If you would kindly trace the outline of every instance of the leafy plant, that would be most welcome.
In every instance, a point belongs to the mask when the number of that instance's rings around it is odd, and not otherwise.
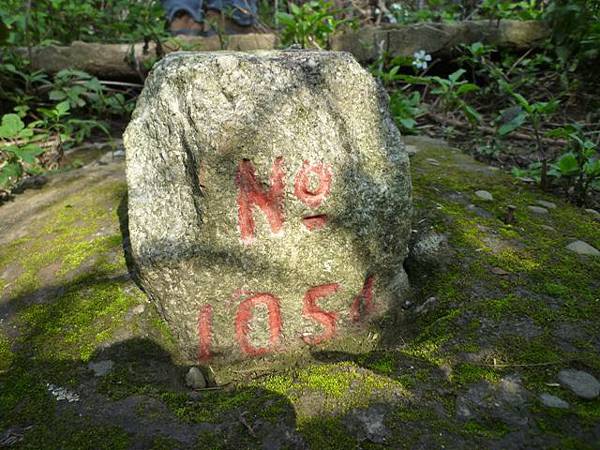
[[[550,3],[544,16],[552,30],[552,40],[556,54],[563,66],[575,70],[580,63],[592,63],[600,58],[600,2],[596,0],[556,0]]]
[[[432,94],[438,95],[444,110],[449,111],[455,109],[460,110],[469,121],[473,123],[477,123],[481,121],[481,115],[463,99],[465,95],[479,90],[479,87],[475,84],[462,79],[463,75],[466,73],[466,69],[459,69],[448,76],[448,78],[442,78],[438,76],[426,77],[421,77],[426,84],[435,86],[431,91]]]
[[[529,20],[536,20],[542,17],[545,3],[539,0],[524,0],[520,1],[502,0],[484,0],[480,7],[482,15],[492,20],[510,19]]]
[[[421,96],[419,92],[415,91],[407,95],[404,91],[398,90],[393,93],[390,98],[390,109],[394,118],[399,125],[402,131],[408,134],[414,134],[416,130],[417,118],[424,114],[425,110],[421,106]]]
[[[74,0],[37,0],[29,10],[26,2],[19,0],[3,0],[0,10],[0,18],[3,17],[9,29],[7,40],[9,44],[22,46],[58,43],[69,43],[75,40],[111,42],[129,42],[147,39],[155,40],[164,38],[168,35],[164,26],[164,11],[158,0],[141,0],[132,2],[128,0],[105,0],[101,2]]]
[[[498,126],[497,130],[498,134],[501,138],[505,137],[526,123],[531,125],[534,133],[537,151],[540,159],[541,165],[540,184],[543,190],[549,188],[548,175],[548,156],[542,141],[542,122],[553,114],[558,109],[559,103],[558,99],[546,102],[530,102],[522,95],[514,91],[513,87],[508,83],[501,80],[500,83],[503,88],[517,103],[514,107],[509,108],[502,111],[496,121]]]
[[[0,126],[0,190],[6,192],[12,186],[20,180],[24,173],[36,174],[41,171],[37,159],[44,151],[40,146],[35,143],[33,129],[25,125],[19,116],[15,114],[5,114],[2,118]]]
[[[344,24],[350,23],[348,19],[337,20],[336,16],[340,11],[333,9],[333,3],[313,0],[299,6],[293,3],[288,3],[290,13],[280,12],[276,15],[281,26],[281,38],[284,45],[294,44],[299,45],[303,48],[327,48],[329,36],[335,32],[338,28]]]
[[[551,136],[556,137],[566,138],[570,141],[566,152],[559,157],[551,166],[550,175],[562,183],[568,195],[572,192],[571,196],[576,204],[581,205],[585,205],[589,190],[594,187],[600,188],[600,162],[597,145],[592,141],[584,137],[580,129],[572,126],[570,127],[563,127],[552,131]]]

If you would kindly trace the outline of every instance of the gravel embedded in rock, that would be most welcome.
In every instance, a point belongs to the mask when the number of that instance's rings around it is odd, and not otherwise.
[[[579,240],[573,242],[565,247],[568,249],[580,255],[600,256],[600,251],[583,241]]]
[[[206,387],[206,380],[199,368],[195,367],[191,367],[185,377],[186,385],[192,389],[202,389]]]
[[[475,195],[482,200],[487,201],[493,201],[493,196],[490,192],[483,190],[479,190],[475,192]]]
[[[543,405],[547,407],[554,408],[565,409],[569,408],[569,404],[565,401],[556,396],[552,395],[548,393],[543,393],[540,395],[540,399]]]
[[[569,389],[578,396],[585,399],[594,399],[600,395],[600,382],[592,375],[586,372],[578,370],[566,369],[560,371],[558,375],[559,382],[565,387]]]

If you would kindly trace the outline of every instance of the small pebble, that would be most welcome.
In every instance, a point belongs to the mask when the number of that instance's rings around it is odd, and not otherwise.
[[[540,395],[540,399],[544,406],[552,408],[566,409],[569,408],[569,404],[565,401],[556,396],[552,395],[548,393],[543,393]]]
[[[528,209],[532,212],[538,214],[548,214],[548,209],[538,206],[528,206]]]
[[[542,200],[538,200],[536,203],[541,206],[548,209],[554,209],[557,207],[555,203],[547,201]]]
[[[596,248],[583,241],[579,240],[573,242],[566,246],[567,249],[581,255],[596,256],[600,256],[600,252]]]
[[[475,192],[475,195],[479,198],[485,201],[493,201],[493,196],[490,192],[483,190],[479,190]]]
[[[532,178],[526,177],[517,177],[518,180],[523,182],[526,183],[533,183],[536,181]]]
[[[496,274],[494,275],[504,276],[509,275],[509,272],[506,271],[498,267],[494,267],[490,269],[491,273]]]
[[[600,219],[600,212],[597,211],[593,209],[589,208],[584,211],[590,214],[596,218]]]
[[[193,389],[202,389],[206,387],[206,380],[199,368],[195,367],[191,367],[186,375],[185,380],[187,386]]]
[[[565,369],[560,371],[558,375],[559,382],[565,387],[571,390],[576,395],[585,399],[592,399],[597,398],[600,394],[600,383],[595,377],[588,373],[580,370]]]

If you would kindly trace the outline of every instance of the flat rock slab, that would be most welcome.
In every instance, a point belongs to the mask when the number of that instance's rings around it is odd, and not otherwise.
[[[230,52],[172,54],[159,63],[149,77],[125,136],[129,198],[129,224],[133,255],[145,290],[161,311],[187,359],[216,362],[236,360],[320,343],[350,333],[402,303],[407,280],[403,267],[410,232],[411,192],[408,157],[388,112],[387,97],[372,78],[348,53],[290,51],[249,54]]]
[[[600,383],[595,377],[588,373],[583,371],[567,369],[568,370],[561,370],[558,375],[558,378],[561,384],[569,389],[579,397],[587,399],[594,399],[600,395]]]

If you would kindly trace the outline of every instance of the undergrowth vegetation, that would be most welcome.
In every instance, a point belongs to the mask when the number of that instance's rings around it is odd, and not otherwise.
[[[273,2],[261,0],[257,21],[278,32],[282,46],[327,49],[333,34],[366,25],[405,24],[479,19],[489,21],[489,27],[499,26],[501,19],[545,21],[551,31],[551,38],[540,47],[521,52],[497,48],[481,42],[460,46],[440,65],[440,57],[421,50],[410,56],[391,56],[382,51],[370,68],[390,92],[392,113],[404,134],[429,133],[456,140],[478,157],[509,168],[520,179],[538,183],[544,190],[562,193],[578,205],[597,206],[600,187],[600,165],[597,148],[600,139],[598,82],[593,68],[600,62],[600,0],[517,1],[491,0],[461,2],[446,0],[381,2],[373,3],[326,2],[321,0]],[[33,3],[8,0],[0,6],[0,42],[2,49],[0,68],[0,202],[8,199],[24,180],[61,167],[64,153],[91,138],[107,140],[127,122],[142,84],[99,79],[82,71],[67,69],[51,74],[31,68],[32,47],[68,43],[78,40],[97,42],[156,42],[159,46],[169,41],[162,9],[158,0],[107,0],[103,1],[43,0]]]

